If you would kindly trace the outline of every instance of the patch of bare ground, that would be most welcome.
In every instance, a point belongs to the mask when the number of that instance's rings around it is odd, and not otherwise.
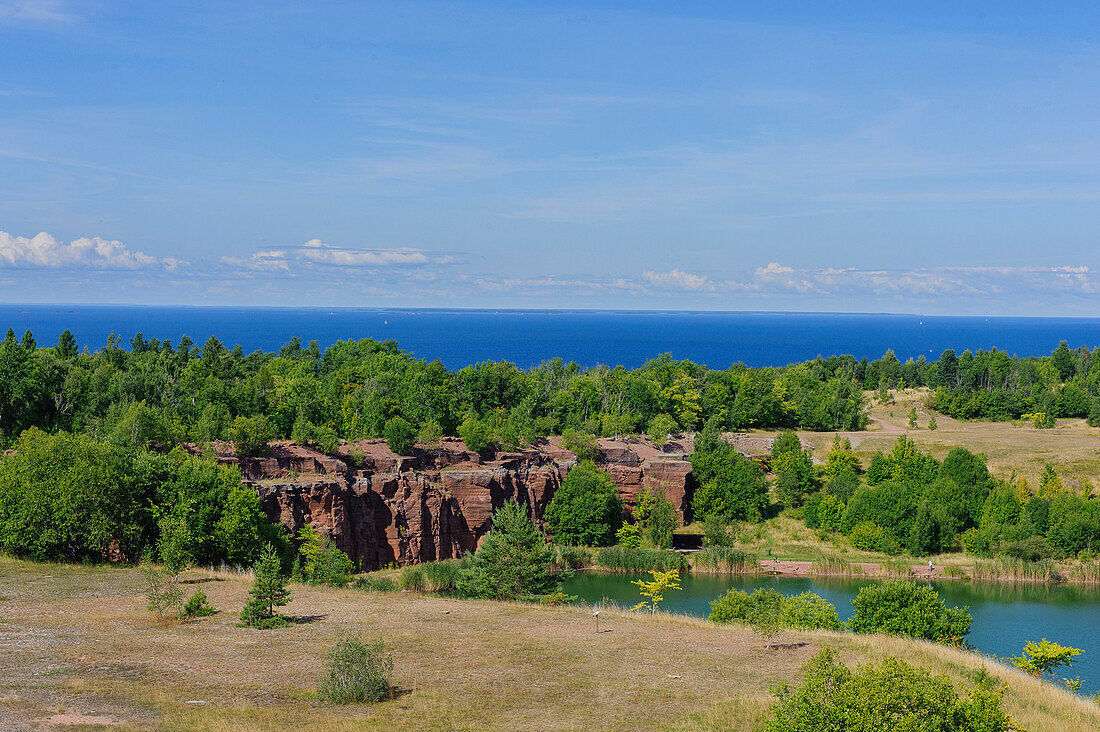
[[[1020,723],[1033,730],[1100,729],[1100,709],[1089,702],[967,652],[899,639],[823,633],[786,633],[770,651],[744,628],[715,625],[692,618],[605,610],[598,635],[589,609],[466,601],[406,593],[369,593],[295,586],[287,613],[320,619],[279,630],[264,631],[235,627],[236,617],[246,596],[248,578],[234,575],[201,585],[220,614],[186,624],[156,622],[145,609],[137,570],[41,565],[0,558],[0,680],[0,718],[5,728],[260,730],[309,728],[469,730],[494,729],[752,729],[767,713],[774,685],[798,680],[800,667],[824,645],[836,646],[847,661],[861,662],[891,654],[946,674],[965,687],[970,670],[985,664],[1008,683],[1007,707]],[[396,655],[395,698],[377,705],[340,707],[318,703],[314,689],[327,651],[341,630],[382,638]]]

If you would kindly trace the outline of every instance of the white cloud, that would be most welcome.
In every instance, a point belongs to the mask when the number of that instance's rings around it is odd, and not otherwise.
[[[380,267],[415,267],[433,264],[446,264],[454,261],[453,257],[426,252],[422,250],[405,248],[399,249],[350,249],[333,246],[325,243],[318,239],[311,239],[295,251],[296,257],[315,263],[340,267],[363,268]]]
[[[73,16],[64,11],[64,3],[59,0],[0,0],[0,20],[15,20],[41,22],[60,22],[72,20]]]
[[[223,256],[220,261],[224,264],[255,271],[289,271],[289,266],[286,260],[286,252],[282,250],[268,250],[254,253],[246,258]]]
[[[708,278],[704,276],[685,272],[678,269],[674,269],[668,272],[647,271],[643,273],[643,278],[653,285],[662,289],[673,290],[699,291],[708,287]]]
[[[1092,281],[1088,266],[1014,267],[992,267],[952,266],[898,270],[843,268],[797,269],[774,261],[756,269],[746,281],[733,279],[714,284],[715,291],[775,296],[798,294],[846,297],[874,296],[887,298],[924,300],[955,296],[979,299],[999,299],[1011,294],[1040,293],[1054,288],[1084,294],[1100,291],[1100,283]]]
[[[791,274],[794,272],[793,268],[775,262],[771,262],[765,267],[758,268],[754,271],[757,277],[765,277]]]
[[[17,236],[0,230],[0,267],[62,269],[67,268],[88,267],[100,269],[133,270],[162,267],[172,272],[186,262],[173,257],[160,259],[138,251],[132,251],[120,242],[97,237],[77,239],[67,244],[44,232],[30,238]]]

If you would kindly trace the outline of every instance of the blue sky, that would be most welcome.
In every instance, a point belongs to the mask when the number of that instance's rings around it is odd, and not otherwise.
[[[1100,75],[1099,12],[1088,3],[600,3],[143,2],[0,0],[0,301],[360,306],[563,307],[1100,315]]]

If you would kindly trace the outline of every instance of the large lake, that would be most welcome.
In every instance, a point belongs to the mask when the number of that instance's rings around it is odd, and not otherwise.
[[[931,582],[949,606],[969,606],[974,621],[968,640],[979,651],[1001,657],[1018,655],[1025,642],[1042,638],[1083,649],[1076,666],[1058,677],[1079,675],[1085,684],[1082,690],[1090,693],[1100,690],[1100,587],[1075,585],[1043,585],[1031,583],[984,583],[957,581]],[[662,607],[665,611],[705,617],[710,613],[709,603],[733,587],[750,592],[760,587],[773,587],[788,596],[811,590],[835,605],[843,621],[853,613],[851,603],[860,588],[876,580],[818,577],[736,577],[700,574],[687,574],[682,577],[682,591],[668,593]],[[579,571],[564,587],[566,593],[576,595],[588,603],[599,603],[606,597],[624,608],[632,606],[640,600],[637,587],[630,582],[638,576]]]
[[[239,343],[245,351],[276,351],[292,337],[318,341],[322,348],[342,339],[396,339],[402,348],[430,361],[438,359],[453,370],[486,359],[507,360],[525,368],[558,356],[586,367],[601,364],[635,367],[664,352],[721,370],[739,361],[751,366],[779,366],[823,356],[845,354],[875,359],[891,348],[902,360],[923,356],[935,359],[946,347],[961,351],[994,347],[1021,356],[1048,355],[1064,338],[1072,345],[1100,346],[1100,318],[1019,318],[817,313],[518,310],[464,310],[319,308],[170,307],[0,304],[0,336],[11,326],[20,337],[29,328],[40,345],[54,344],[62,330],[71,329],[81,347],[103,348],[111,331],[120,336],[124,347],[138,331],[148,338],[169,339],[176,345],[184,333],[199,345],[213,334],[231,348]]]

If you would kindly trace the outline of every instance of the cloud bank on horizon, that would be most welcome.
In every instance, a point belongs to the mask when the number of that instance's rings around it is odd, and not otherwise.
[[[811,297],[856,301],[870,296],[881,302],[934,304],[937,299],[965,296],[988,302],[1007,302],[1024,296],[1057,300],[1063,296],[1086,297],[1100,293],[1100,283],[1087,266],[1023,267],[945,267],[905,270],[883,270],[852,268],[797,269],[774,261],[745,274],[729,273],[724,276],[686,272],[675,268],[666,272],[645,271],[638,277],[564,278],[541,274],[529,277],[502,277],[484,273],[472,275],[454,273],[452,264],[461,260],[451,254],[413,250],[371,250],[342,248],[314,239],[292,248],[254,252],[246,258],[223,256],[216,261],[188,261],[173,257],[158,258],[130,250],[120,242],[85,237],[66,244],[44,232],[32,237],[17,237],[0,230],[0,275],[17,271],[24,275],[48,271],[53,278],[79,276],[86,286],[93,284],[90,269],[116,278],[120,272],[141,270],[145,282],[158,279],[175,286],[200,287],[212,281],[237,282],[247,290],[256,285],[294,291],[302,281],[308,289],[311,279],[321,274],[331,285],[354,290],[361,279],[410,291],[434,292],[442,304],[449,298],[504,296],[589,297],[595,294],[618,294],[653,302],[674,303],[678,297],[691,296],[711,309],[720,309],[727,297],[747,294],[771,305]]]
[[[1099,315],[1100,144],[1096,143],[1100,8],[1074,2],[1004,14],[994,3],[907,5],[858,2],[839,7],[686,3],[469,3],[459,7],[422,2],[333,4],[266,3],[260,11],[229,5],[118,5],[67,0],[0,1],[0,300],[206,304],[819,310],[1038,315]]]

